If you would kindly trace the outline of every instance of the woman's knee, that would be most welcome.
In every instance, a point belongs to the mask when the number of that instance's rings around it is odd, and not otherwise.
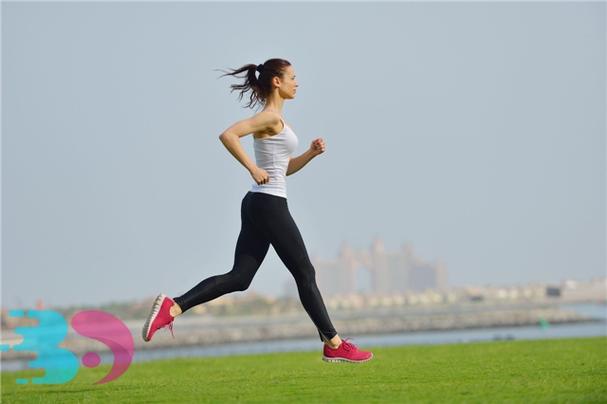
[[[234,270],[232,270],[224,275],[226,283],[228,284],[230,289],[234,291],[246,291],[252,282],[252,278]]]
[[[295,277],[297,282],[303,285],[316,285],[316,276],[315,269],[309,260],[305,260],[294,266],[295,267],[292,272]]]

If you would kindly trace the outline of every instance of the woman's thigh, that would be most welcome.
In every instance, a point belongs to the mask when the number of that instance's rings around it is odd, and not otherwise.
[[[263,261],[269,249],[270,243],[262,229],[253,223],[247,212],[249,200],[245,197],[243,200],[241,210],[241,229],[236,244],[234,260],[234,270],[238,271],[249,272],[251,279]]]
[[[308,255],[302,236],[294,220],[289,211],[286,201],[275,197],[264,197],[258,197],[259,203],[255,202],[253,206],[255,210],[253,213],[255,222],[263,231],[266,238],[274,248],[277,254],[282,261],[293,274],[297,276],[303,271],[309,272],[311,268],[311,264]]]
[[[311,266],[306,247],[301,234],[294,220],[287,210],[268,225],[269,231],[269,239],[277,254],[290,271],[294,269],[299,270],[307,269]]]

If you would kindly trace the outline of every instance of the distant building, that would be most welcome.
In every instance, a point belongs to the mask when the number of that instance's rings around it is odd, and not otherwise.
[[[546,296],[549,297],[561,297],[561,288],[557,286],[546,286]]]
[[[445,265],[441,262],[433,263],[426,262],[416,257],[412,247],[408,244],[404,244],[400,251],[386,252],[383,243],[380,239],[375,239],[369,250],[354,250],[347,243],[342,244],[338,257],[332,260],[325,260],[312,257],[311,259],[316,271],[317,282],[320,290],[325,296],[342,295],[356,293],[383,294],[398,293],[409,291],[423,291],[427,289],[441,289],[447,286],[447,277]]]

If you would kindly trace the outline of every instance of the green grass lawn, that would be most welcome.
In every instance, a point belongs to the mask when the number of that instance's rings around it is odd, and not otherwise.
[[[320,350],[313,352],[283,353],[223,357],[162,360],[133,364],[118,380],[102,385],[92,384],[108,372],[108,365],[92,369],[82,367],[74,380],[62,385],[19,385],[14,381],[18,377],[42,376],[42,369],[2,374],[2,403],[54,403],[83,402],[123,403],[130,402],[161,403],[186,403],[240,401],[265,403],[270,402],[404,402],[474,402],[483,403],[506,402],[578,402],[582,403],[607,402],[607,337],[588,338],[490,342],[372,348],[375,356],[371,362],[358,364],[322,362]]]

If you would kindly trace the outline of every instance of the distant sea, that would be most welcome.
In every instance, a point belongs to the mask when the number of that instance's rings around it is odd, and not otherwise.
[[[352,337],[350,341],[362,348],[369,347],[434,344],[464,343],[480,341],[557,338],[607,336],[607,305],[597,304],[566,304],[559,307],[576,311],[577,313],[594,318],[601,321],[588,323],[556,324],[542,327],[538,325],[530,326],[485,328],[456,330],[411,332],[388,334],[369,334],[357,336],[339,335],[343,338]],[[200,347],[189,347],[139,351],[135,353],[134,361],[144,361],[165,358],[201,356],[220,356],[277,352],[303,351],[320,350],[322,346],[319,338],[304,338],[298,339],[237,343]]]

